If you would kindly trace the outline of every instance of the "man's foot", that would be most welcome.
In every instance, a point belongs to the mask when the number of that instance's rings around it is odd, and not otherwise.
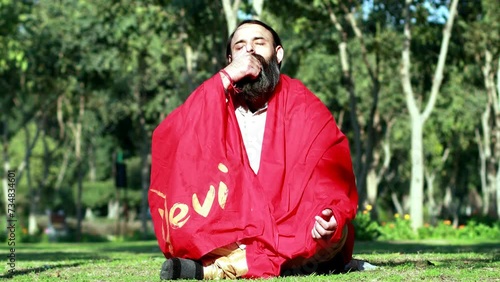
[[[373,270],[379,268],[376,266],[371,264],[366,261],[356,259],[352,259],[345,267],[345,271],[358,271]]]
[[[203,272],[203,268],[202,264],[196,261],[187,259],[177,258],[168,259],[163,263],[160,274],[160,279],[163,280],[189,279],[193,279],[202,280],[204,277]]]

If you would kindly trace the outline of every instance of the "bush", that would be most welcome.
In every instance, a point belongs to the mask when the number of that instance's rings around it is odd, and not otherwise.
[[[478,223],[474,220],[470,220],[466,225],[460,225],[456,232],[457,238],[462,239],[477,239],[498,240],[500,237],[500,222],[496,222],[492,224],[492,226],[482,223]]]
[[[148,231],[144,237],[142,233],[140,230],[135,230],[133,233],[124,237],[124,241],[135,241],[152,240],[156,240],[156,235],[153,233],[149,232]]]
[[[456,229],[454,229],[450,220],[444,220],[439,222],[436,226],[432,227],[428,226],[428,227],[431,231],[429,235],[426,235],[429,237],[422,237],[419,239],[449,239],[456,238]],[[425,225],[424,228],[426,227]]]
[[[112,180],[106,180],[108,181],[85,182],[83,184],[82,204],[86,207],[94,208],[98,208],[102,206],[106,206],[108,203],[108,201],[115,198],[116,188],[115,190],[114,184]]]
[[[352,223],[353,223],[355,230],[355,239],[363,241],[372,241],[377,239],[380,235],[379,226],[376,221],[371,219],[370,211],[372,210],[372,205],[366,205],[363,211],[358,213]]]
[[[457,227],[453,226],[450,220],[446,220],[440,221],[437,225],[433,226],[426,224],[421,228],[414,232],[411,226],[409,215],[405,215],[402,219],[398,214],[395,214],[393,222],[385,223],[381,225],[379,230],[381,234],[379,239],[386,240],[403,240],[426,239],[457,239],[480,240],[495,240],[500,238],[500,223],[496,222],[490,226],[484,223],[478,223],[474,220],[470,220],[466,225],[461,225]]]
[[[402,218],[397,212],[394,216],[394,221],[392,222],[384,223],[380,226],[379,230],[381,234],[380,239],[385,240],[409,240],[418,239],[417,233],[414,232],[411,226],[410,216],[406,213]]]
[[[451,220],[442,220],[434,226],[426,224],[415,232],[412,227],[409,214],[400,215],[396,213],[391,221],[379,223],[372,219],[370,214],[372,209],[372,205],[366,205],[365,209],[359,212],[353,222],[356,231],[355,236],[356,240],[366,241],[381,240],[405,240],[428,239],[452,239],[483,240],[497,240],[500,236],[500,221],[487,221],[480,219],[477,220],[473,219],[468,221],[465,225],[461,225],[457,227],[453,227]]]
[[[105,236],[97,234],[82,233],[80,242],[109,242],[108,238]],[[61,242],[72,243],[77,242],[76,230],[72,229],[71,228],[67,235],[58,237],[55,242]]]

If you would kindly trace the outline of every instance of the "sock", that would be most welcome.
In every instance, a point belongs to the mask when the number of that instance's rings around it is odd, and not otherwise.
[[[160,276],[161,280],[191,279],[195,279],[199,280],[203,279],[203,267],[200,263],[193,260],[188,259],[176,258],[172,258],[166,260],[163,264],[161,269]]]

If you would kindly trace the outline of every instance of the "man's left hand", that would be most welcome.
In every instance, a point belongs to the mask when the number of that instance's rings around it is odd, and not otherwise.
[[[312,237],[315,239],[320,239],[329,240],[335,231],[337,227],[337,222],[335,218],[331,209],[324,209],[322,212],[322,216],[315,216],[315,223],[312,230]]]

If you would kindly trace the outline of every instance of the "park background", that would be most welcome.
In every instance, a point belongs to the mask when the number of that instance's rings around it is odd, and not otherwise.
[[[8,170],[14,170],[16,175],[15,211],[17,219],[16,238],[18,242],[133,241],[154,238],[147,202],[149,184],[151,140],[153,129],[201,83],[225,66],[226,39],[239,21],[250,18],[261,19],[274,27],[282,39],[285,52],[282,72],[303,81],[330,109],[339,126],[349,139],[360,200],[357,224],[359,240],[391,240],[441,238],[499,240],[500,233],[500,6],[497,0],[407,0],[310,0],[230,0],[156,1],[62,0],[58,1],[0,0],[0,120],[2,175],[1,217],[8,214]],[[1,228],[0,239],[7,240],[7,228]]]

